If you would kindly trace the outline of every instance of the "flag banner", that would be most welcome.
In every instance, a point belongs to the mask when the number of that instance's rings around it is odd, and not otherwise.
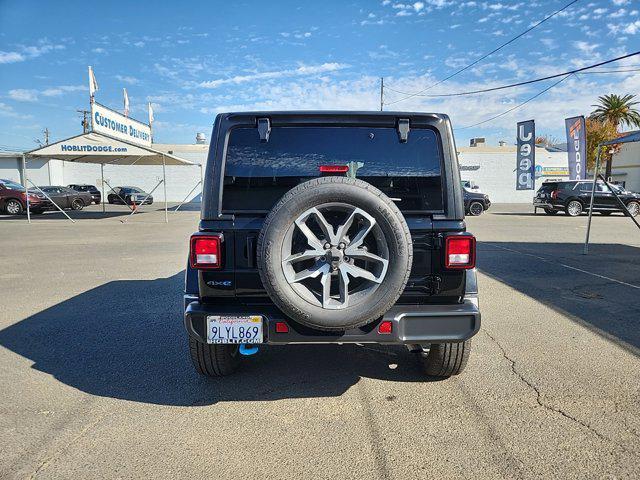
[[[91,107],[92,131],[98,133],[102,133],[111,137],[129,142],[135,144],[151,147],[151,126],[125,116],[120,113],[103,106],[96,102],[92,102]]]
[[[124,114],[127,118],[129,115],[129,100],[126,88],[123,88],[124,104]]]
[[[535,127],[534,120],[530,120],[517,123],[517,154],[516,177],[516,190],[535,190]]]
[[[93,99],[95,92],[99,89],[98,86],[94,73],[91,66],[88,67],[89,77],[89,87],[90,95],[91,99]]]
[[[579,116],[565,119],[566,136],[567,140],[568,162],[570,180],[582,180],[586,178],[586,128],[584,116]]]
[[[153,123],[154,119],[154,114],[152,106],[150,102],[148,104],[148,115],[149,125],[151,125]]]

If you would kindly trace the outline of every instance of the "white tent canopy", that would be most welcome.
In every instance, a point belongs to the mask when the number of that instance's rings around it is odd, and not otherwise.
[[[90,132],[66,139],[25,153],[26,157],[43,157],[65,161],[96,164],[129,165],[195,165],[191,162],[147,147],[136,145],[109,137],[98,133]]]
[[[101,184],[103,213],[105,211],[104,200],[104,165],[155,165],[162,166],[163,172],[163,178],[154,189],[163,183],[164,189],[165,221],[168,221],[166,183],[166,165],[197,165],[194,163],[180,158],[168,153],[161,152],[145,146],[137,145],[102,134],[93,132],[79,135],[24,153],[23,158],[23,166],[25,185],[28,189],[26,173],[26,159],[36,157],[81,163],[96,164],[101,165],[102,185]],[[30,218],[27,195],[27,215],[30,223]],[[202,168],[200,164],[201,172],[201,180],[198,184],[202,185]],[[69,219],[73,221],[63,210],[58,207]],[[135,208],[131,213],[135,213]]]

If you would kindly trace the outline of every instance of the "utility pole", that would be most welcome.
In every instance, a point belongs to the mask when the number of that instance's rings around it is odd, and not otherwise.
[[[81,124],[83,128],[83,133],[87,133],[89,129],[89,125],[88,116],[90,112],[86,110],[77,110],[78,113],[82,114],[83,118]]]
[[[384,77],[381,77],[380,80],[380,111],[383,111],[384,100]]]

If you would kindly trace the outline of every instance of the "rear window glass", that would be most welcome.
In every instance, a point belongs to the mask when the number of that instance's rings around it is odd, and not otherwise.
[[[343,127],[277,127],[272,129],[268,142],[261,142],[256,128],[237,128],[231,132],[227,152],[223,196],[223,211],[268,211],[283,194],[297,184],[320,175],[320,167],[326,165],[349,165],[356,170],[356,177],[373,184],[395,200],[400,209],[406,211],[441,211],[443,207],[441,176],[442,153],[437,133],[430,129],[411,129],[407,143],[400,143],[396,129],[390,128]]]
[[[549,184],[544,184],[540,187],[539,192],[544,193],[548,193],[553,191],[557,189],[558,185],[557,183],[547,183]]]

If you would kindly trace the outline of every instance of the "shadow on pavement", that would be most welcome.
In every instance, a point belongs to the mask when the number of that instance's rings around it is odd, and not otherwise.
[[[68,210],[64,211],[74,220],[95,219],[101,219],[119,217],[127,217],[132,211],[123,209],[122,211],[108,211],[104,213],[100,210],[86,210],[76,211]],[[55,220],[70,221],[60,211],[47,211],[40,214],[31,214],[31,221],[35,222],[43,220]],[[21,214],[19,215],[0,215],[0,221],[5,220],[21,220],[27,222],[27,214]],[[140,210],[134,215],[137,216],[146,213],[144,210]]]
[[[114,281],[85,292],[36,314],[0,331],[0,345],[34,362],[33,368],[51,375],[65,384],[94,395],[162,405],[207,405],[225,401],[258,401],[295,398],[340,396],[364,376],[393,381],[426,381],[415,358],[403,347],[391,348],[380,346],[314,346],[262,347],[259,354],[246,358],[238,374],[220,379],[207,379],[195,373],[188,355],[187,337],[182,322],[183,272],[170,277],[146,281]]]
[[[545,217],[572,218],[586,218],[588,215],[588,213],[584,213],[577,217],[571,217],[567,215],[563,212],[560,212],[555,215],[548,215],[542,212],[536,214],[532,212],[487,212],[492,215],[507,216],[532,216]],[[627,216],[622,212],[612,212],[608,215],[604,215],[598,212],[596,212],[594,216],[605,218],[611,216],[616,217]]]
[[[640,248],[621,244],[589,244],[589,256],[582,255],[583,244],[570,243],[481,242],[478,246],[478,268],[481,272],[562,313],[568,314],[581,324],[601,334],[635,354],[640,356],[640,261]],[[603,277],[617,280],[626,284],[613,281]]]

